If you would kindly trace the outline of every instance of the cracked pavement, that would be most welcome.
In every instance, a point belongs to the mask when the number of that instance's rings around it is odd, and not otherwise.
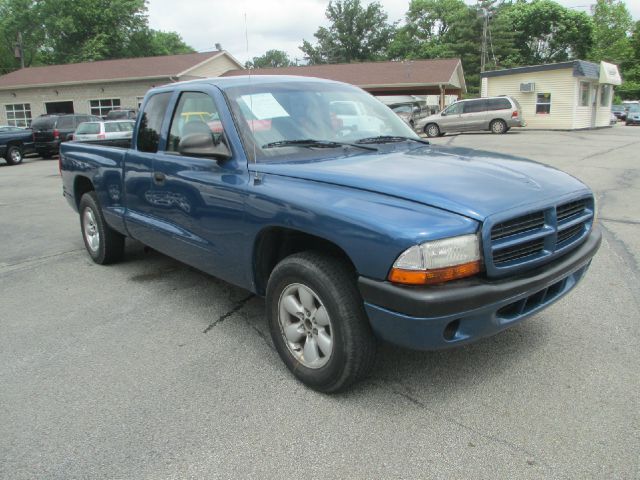
[[[572,132],[513,131],[502,137],[485,133],[446,136],[433,142],[520,155],[563,169],[589,184],[596,193],[604,236],[602,247],[584,281],[565,300],[506,332],[467,347],[433,353],[413,352],[382,345],[373,375],[344,395],[325,396],[306,389],[291,377],[274,350],[264,320],[264,300],[128,241],[126,261],[109,267],[95,266],[84,251],[77,216],[62,199],[56,161],[28,158],[22,166],[0,166],[0,327],[0,478],[322,478],[627,479],[640,477],[640,270],[640,127],[617,126],[612,129]]]

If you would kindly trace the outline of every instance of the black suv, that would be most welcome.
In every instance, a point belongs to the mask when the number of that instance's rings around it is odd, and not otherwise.
[[[58,153],[60,143],[67,140],[80,123],[91,121],[100,121],[100,117],[84,114],[58,114],[54,115],[43,115],[38,117],[32,121],[31,128],[33,132],[34,147],[38,154],[43,158],[49,158]]]

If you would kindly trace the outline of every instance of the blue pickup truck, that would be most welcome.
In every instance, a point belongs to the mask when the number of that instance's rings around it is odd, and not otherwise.
[[[299,77],[249,76],[184,82],[153,89],[145,96],[131,143],[126,148],[74,143],[62,143],[60,161],[64,195],[79,214],[82,236],[90,257],[101,265],[121,259],[126,237],[133,238],[171,257],[266,298],[266,316],[272,339],[284,363],[300,381],[321,392],[338,392],[364,376],[372,368],[378,338],[407,348],[429,350],[461,345],[497,333],[552,304],[570,291],[583,277],[602,240],[595,222],[594,196],[588,187],[568,174],[528,160],[479,151],[430,145],[378,100],[355,87],[337,82]],[[345,101],[357,106],[358,119],[342,117]]]
[[[13,126],[0,126],[0,158],[2,156],[9,165],[16,165],[22,163],[25,154],[34,151],[33,133],[31,129],[27,129]]]

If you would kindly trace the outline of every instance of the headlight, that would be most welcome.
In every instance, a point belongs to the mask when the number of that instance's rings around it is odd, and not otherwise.
[[[388,277],[389,281],[396,283],[414,285],[436,284],[477,274],[481,269],[479,240],[477,235],[473,234],[432,241],[411,247],[401,254],[395,262]]]

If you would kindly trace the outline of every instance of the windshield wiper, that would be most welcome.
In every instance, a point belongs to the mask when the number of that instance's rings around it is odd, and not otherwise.
[[[412,141],[428,145],[430,145],[429,141],[417,138],[401,136],[386,136],[382,136],[370,137],[360,139],[355,142],[358,144],[393,143],[397,142]]]
[[[377,151],[377,148],[357,144],[324,140],[310,139],[299,139],[295,140],[284,140],[272,142],[262,145],[262,148],[272,148],[292,146],[296,146],[314,148],[335,148],[343,146],[349,146],[372,151]]]

